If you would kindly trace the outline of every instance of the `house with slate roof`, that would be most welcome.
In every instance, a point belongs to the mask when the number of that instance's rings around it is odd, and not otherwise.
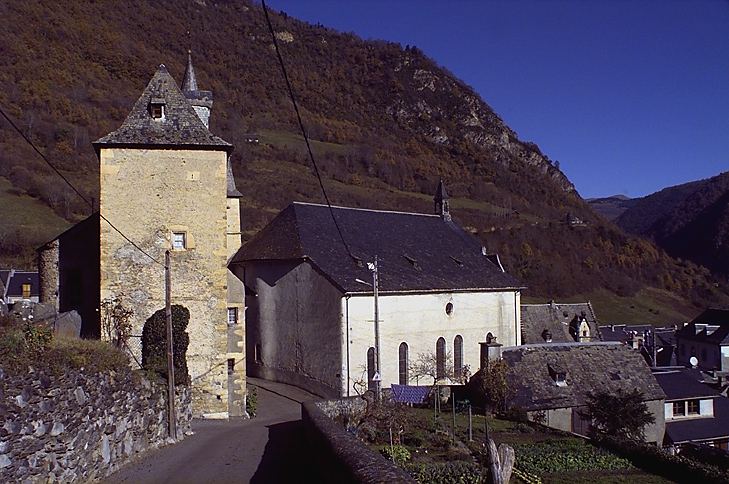
[[[234,146],[209,131],[209,123],[213,100],[212,92],[199,89],[191,58],[189,54],[181,88],[164,65],[159,66],[120,127],[93,143],[100,162],[100,196],[98,213],[65,232],[39,249],[39,266],[41,270],[41,299],[64,311],[75,309],[83,316],[82,333],[88,337],[99,337],[99,303],[119,297],[133,310],[132,335],[141,335],[145,321],[157,311],[165,307],[164,266],[165,252],[170,250],[172,304],[181,304],[190,310],[187,363],[192,383],[193,409],[195,415],[213,418],[245,414],[244,314],[243,285],[227,268],[228,259],[240,248],[241,238],[239,199],[241,195],[235,186],[229,158]],[[141,343],[133,338],[130,342],[131,361],[141,362]]]
[[[599,326],[599,332],[602,340],[620,342],[641,353],[650,366],[657,366],[661,367],[677,365],[675,352],[676,346],[675,337],[676,327],[655,327],[651,325],[609,325]]]
[[[507,403],[509,407],[525,410],[530,420],[538,420],[550,427],[587,436],[591,424],[582,415],[585,411],[589,395],[602,391],[631,391],[637,388],[643,393],[644,401],[656,422],[644,428],[645,440],[662,445],[664,436],[664,401],[666,397],[643,358],[636,352],[619,343],[594,342],[590,343],[573,343],[560,343],[531,344],[503,349],[501,355],[508,366],[508,376],[513,394]]]
[[[38,272],[34,271],[21,271],[13,269],[7,270],[0,270],[0,294],[2,301],[9,305],[19,301],[25,301],[38,302],[39,298],[39,289]]]
[[[691,366],[690,357],[698,358],[698,368],[706,371],[729,372],[729,309],[710,308],[706,310],[689,323],[675,333],[678,349],[677,359],[679,365]]]
[[[682,368],[659,369],[654,369],[654,376],[666,395],[665,410],[666,431],[664,441],[664,446],[673,448],[678,451],[689,443],[697,443],[729,450],[729,399],[696,378],[694,370]]]
[[[435,199],[435,214],[427,214],[339,207],[295,202],[286,208],[235,254],[230,266],[246,285],[248,374],[294,384],[326,397],[356,395],[356,382],[373,385],[375,358],[373,275],[367,264],[378,258],[381,383],[384,389],[395,383],[428,385],[433,382],[410,374],[409,369],[419,354],[434,354],[441,368],[450,360],[457,375],[479,367],[480,344],[489,334],[507,345],[520,345],[520,293],[524,284],[504,271],[496,258],[488,257],[481,244],[452,220],[446,191],[441,181]]]
[[[552,301],[546,304],[521,304],[522,332],[522,344],[583,342],[601,341],[600,334],[598,330],[598,322],[593,308],[590,302],[582,303],[556,303]]]

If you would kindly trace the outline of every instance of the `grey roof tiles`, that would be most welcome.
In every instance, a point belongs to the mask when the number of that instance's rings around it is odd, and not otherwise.
[[[245,263],[253,261],[308,260],[345,293],[369,293],[372,289],[355,280],[371,281],[372,276],[366,265],[378,255],[380,291],[387,292],[520,289],[524,284],[505,272],[483,255],[480,243],[454,223],[433,215],[334,207],[333,212],[352,253],[358,260],[351,258],[345,249],[327,206],[294,202],[286,208],[252,239],[239,250],[231,263]]]
[[[576,341],[579,318],[585,318],[590,330],[589,341],[600,341],[600,336],[597,319],[591,304],[587,303],[558,303],[536,304],[521,304],[521,313],[522,339],[523,344],[538,344],[547,342],[545,338],[547,331],[551,336],[551,340],[555,343],[567,343]]]
[[[638,353],[619,343],[588,343],[536,344],[505,348],[502,355],[509,367],[508,377],[514,392],[510,403],[527,411],[577,407],[585,405],[590,394],[600,391],[614,392],[619,389],[630,391],[637,388],[643,393],[645,400],[660,400],[665,398],[665,394],[656,381],[646,363]],[[553,376],[550,372],[550,367],[566,369],[566,385],[557,385]]]
[[[119,128],[94,142],[96,148],[119,145],[126,146],[151,146],[201,148],[231,151],[232,145],[211,133],[201,120],[164,65],[160,65],[127,117]],[[153,99],[157,102],[164,101],[164,117],[157,120],[151,116],[149,106]]]

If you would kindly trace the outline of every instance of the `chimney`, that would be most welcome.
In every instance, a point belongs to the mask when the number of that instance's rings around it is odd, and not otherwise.
[[[480,348],[480,369],[483,370],[487,368],[490,362],[494,362],[501,359],[502,349],[502,345],[496,342],[496,338],[489,332],[485,342],[479,342]]]

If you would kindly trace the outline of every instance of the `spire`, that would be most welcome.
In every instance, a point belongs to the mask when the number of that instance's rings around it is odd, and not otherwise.
[[[435,213],[441,217],[445,221],[451,221],[451,217],[449,211],[449,197],[446,190],[444,183],[442,179],[440,179],[434,198]]]
[[[212,92],[199,89],[196,78],[195,72],[192,64],[191,51],[188,49],[188,61],[183,80],[181,89],[185,96],[193,107],[198,116],[207,128],[209,127],[209,121],[213,100]]]
[[[181,91],[185,92],[190,91],[197,91],[198,89],[197,81],[192,63],[191,52],[192,51],[188,50],[188,60],[186,70],[183,78]]]

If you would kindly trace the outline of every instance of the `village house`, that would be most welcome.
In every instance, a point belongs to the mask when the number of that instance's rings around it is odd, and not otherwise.
[[[520,345],[520,282],[505,272],[495,257],[489,257],[479,242],[451,220],[448,196],[441,181],[435,200],[435,214],[372,210],[293,202],[238,252],[230,266],[246,285],[248,374],[294,384],[326,397],[350,396],[374,386],[376,356],[373,275],[368,265],[377,260],[379,325],[382,388],[395,384],[431,384],[433,378],[416,378],[409,370],[420,354],[434,356],[439,377],[455,373],[456,379],[479,367],[479,345],[489,335],[508,345]]]
[[[729,309],[712,309],[706,310],[689,323],[676,332],[676,340],[678,348],[677,359],[679,365],[692,366],[691,357],[696,358],[698,368],[706,371],[723,372],[729,372]]]
[[[584,342],[601,341],[597,318],[590,302],[582,303],[556,303],[552,301],[546,304],[521,304],[522,344]]]
[[[532,344],[502,349],[501,356],[508,366],[508,376],[513,394],[507,403],[508,407],[525,411],[530,420],[539,421],[550,427],[587,436],[590,428],[590,421],[583,416],[590,395],[602,391],[614,392],[618,390],[631,391],[637,388],[641,391],[648,410],[655,418],[655,422],[644,429],[645,441],[662,445],[664,436],[664,394],[645,362],[638,353],[619,343],[596,342],[592,343],[572,343]]]
[[[651,367],[656,367],[672,366],[677,364],[675,352],[676,345],[675,338],[676,326],[664,327],[655,327],[651,325],[607,325],[599,327],[599,332],[603,341],[613,341],[622,343],[641,353]]]
[[[689,443],[699,443],[729,451],[729,399],[696,378],[703,378],[698,370],[682,368],[654,369],[654,376],[666,395],[665,410],[666,431],[663,445],[679,451]]]
[[[164,268],[165,251],[171,251],[172,303],[184,305],[190,312],[187,361],[192,383],[193,409],[196,415],[221,418],[245,414],[244,313],[242,284],[227,268],[228,259],[241,247],[239,196],[228,159],[233,146],[211,133],[208,128],[213,100],[212,93],[199,89],[191,59],[189,55],[181,89],[163,64],[159,67],[120,127],[93,143],[100,162],[100,189],[99,212],[65,232],[39,249],[39,266],[41,273],[41,301],[53,303],[61,311],[77,310],[83,318],[82,333],[88,337],[98,337],[100,333],[98,308],[101,301],[121,298],[133,311],[132,334],[141,335],[144,323],[155,312],[165,307]],[[141,362],[139,339],[130,342],[132,361]]]
[[[0,300],[7,304],[12,304],[19,301],[39,302],[39,289],[38,272],[32,271],[21,271],[12,269],[0,270]]]

